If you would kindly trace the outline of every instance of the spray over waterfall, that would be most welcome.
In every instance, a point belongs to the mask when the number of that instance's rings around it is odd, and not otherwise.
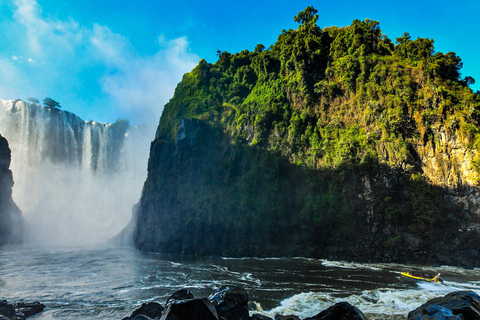
[[[12,168],[15,184],[13,190],[14,200],[21,209],[29,227],[27,231],[27,241],[44,244],[79,245],[103,242],[117,233],[130,221],[132,207],[139,198],[142,186],[145,180],[148,155],[148,139],[141,139],[144,133],[140,128],[130,127],[127,121],[119,120],[112,124],[104,124],[91,121],[84,121],[72,113],[57,109],[26,103],[22,101],[0,100],[0,133],[6,137],[12,150]]]

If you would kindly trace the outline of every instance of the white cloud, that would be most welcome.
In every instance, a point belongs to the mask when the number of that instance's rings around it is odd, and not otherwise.
[[[83,32],[78,23],[71,19],[66,21],[56,20],[47,20],[42,17],[42,9],[38,3],[34,0],[15,0],[14,3],[17,8],[14,13],[14,18],[24,29],[28,47],[33,54],[40,55],[44,53],[51,54],[60,49],[61,52],[71,52],[82,43]]]
[[[127,59],[112,59],[117,62],[115,69],[118,71],[112,75],[105,76],[102,80],[102,86],[104,91],[113,97],[121,107],[130,112],[141,110],[149,116],[159,117],[163,106],[172,95],[174,90],[184,73],[188,72],[200,61],[198,56],[188,51],[188,43],[186,38],[179,38],[168,41],[162,40],[162,47],[155,55],[146,57],[137,56]],[[110,56],[111,49],[106,52]],[[128,56],[128,52],[124,56]]]
[[[70,99],[77,99],[89,95],[91,101],[96,101],[105,112],[122,114],[121,110],[134,118],[139,110],[145,116],[158,118],[164,104],[171,98],[175,87],[185,73],[191,70],[201,58],[189,51],[187,38],[167,39],[162,35],[151,41],[157,41],[158,47],[157,53],[146,55],[138,51],[125,36],[115,32],[108,26],[97,24],[90,26],[83,26],[71,18],[64,20],[44,17],[41,6],[34,0],[14,0],[15,8],[10,28],[14,34],[15,44],[11,46],[17,50],[9,53],[11,63],[16,62],[16,87],[8,89],[9,83],[5,70],[0,70],[0,90],[1,98],[6,98],[6,92],[24,92],[24,96],[57,96],[71,92]],[[75,113],[69,106],[79,101],[65,101],[63,96],[62,104]],[[95,79],[99,82],[95,90],[91,84]],[[78,88],[102,91],[74,91]],[[115,108],[122,109],[117,112],[111,111]],[[89,76],[89,80],[83,80],[85,75]]]

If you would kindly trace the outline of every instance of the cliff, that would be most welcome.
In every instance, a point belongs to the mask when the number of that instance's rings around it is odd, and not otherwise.
[[[12,188],[14,183],[12,173],[9,168],[11,159],[11,155],[7,140],[2,136],[0,134],[0,245],[10,243],[15,243],[21,241],[23,229],[23,220],[19,209],[14,202],[12,198]]]
[[[147,178],[138,207],[133,240],[137,248],[170,253],[267,256],[292,255],[370,260],[435,262],[470,265],[479,259],[474,242],[479,233],[480,204],[478,198],[480,132],[479,127],[480,96],[467,86],[475,80],[460,77],[461,59],[452,52],[445,54],[434,51],[432,39],[411,40],[408,34],[396,39],[396,45],[382,32],[377,21],[355,21],[348,27],[318,29],[316,10],[309,7],[294,18],[300,25],[297,30],[283,31],[275,44],[268,49],[258,44],[253,53],[247,50],[233,54],[222,52],[217,62],[211,65],[204,60],[178,84],[174,96],[165,107],[151,149]]]

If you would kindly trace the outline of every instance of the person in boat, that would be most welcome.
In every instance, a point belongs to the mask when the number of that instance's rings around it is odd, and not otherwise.
[[[438,283],[443,284],[444,281],[443,280],[440,276],[442,274],[438,273],[433,279],[433,281],[437,282]]]
[[[411,273],[412,276],[418,277],[431,280],[432,281],[442,284],[443,284],[443,279],[439,276],[442,274],[438,273],[437,275],[426,273]]]

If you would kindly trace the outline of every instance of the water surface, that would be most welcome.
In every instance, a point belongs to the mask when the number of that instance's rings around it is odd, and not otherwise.
[[[347,301],[358,307],[371,319],[405,319],[408,313],[428,300],[458,290],[473,290],[480,294],[480,270],[468,270],[452,267],[426,267],[395,264],[364,264],[300,258],[267,259],[253,258],[234,259],[228,258],[189,258],[143,253],[130,248],[116,247],[54,248],[19,246],[0,247],[0,298],[12,301],[28,301],[39,300],[47,306],[47,310],[32,319],[121,319],[129,314],[143,302],[155,300],[163,304],[170,295],[181,288],[189,288],[196,297],[209,296],[213,289],[226,285],[236,285],[246,289],[252,302],[252,312],[260,312],[273,318],[276,314],[296,314],[302,318],[312,316],[340,301]],[[432,272],[441,272],[446,285],[414,281],[400,275],[401,271]]]

